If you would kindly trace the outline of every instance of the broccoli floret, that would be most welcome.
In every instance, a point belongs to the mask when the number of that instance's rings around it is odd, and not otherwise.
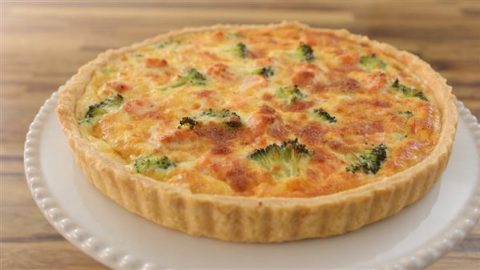
[[[108,75],[107,76],[111,75],[116,72],[118,71],[118,69],[114,67],[105,67],[101,69],[100,68],[100,72],[104,75]]]
[[[384,70],[386,68],[387,64],[382,60],[374,53],[373,54],[361,56],[359,61],[362,66],[367,70],[370,71],[376,69],[380,69]]]
[[[193,129],[198,126],[205,122],[209,122],[212,121],[221,123],[231,128],[237,128],[242,125],[240,116],[238,114],[227,109],[216,110],[209,108],[208,110],[201,112],[198,116],[194,117],[184,117],[180,120],[178,128],[186,128]]]
[[[172,167],[176,167],[177,164],[164,155],[163,157],[157,156],[142,156],[136,158],[133,165],[137,173],[145,174],[149,174],[154,172],[163,171],[164,171]]]
[[[186,71],[184,75],[180,76],[177,80],[171,87],[174,88],[189,84],[190,85],[198,86],[201,85],[205,85],[206,83],[206,78],[204,75],[194,68],[191,68]]]
[[[241,43],[237,43],[234,50],[236,56],[243,58],[247,57],[248,53],[248,49],[246,45],[245,44],[240,42]]]
[[[407,118],[410,118],[414,115],[413,112],[406,110],[408,111],[400,111],[399,114]]]
[[[428,101],[428,99],[424,94],[423,92],[414,88],[401,84],[397,78],[392,85],[391,87],[395,90],[402,93],[403,95],[407,97],[411,97],[418,98],[425,101]]]
[[[96,104],[90,105],[82,121],[82,123],[92,123],[99,119],[100,117],[109,112],[119,107],[123,104],[123,98],[121,95],[117,94],[117,95],[110,96],[108,97],[104,100]]]
[[[275,143],[271,144],[264,148],[256,150],[248,156],[248,159],[253,160],[263,167],[272,172],[273,175],[277,178],[282,178],[295,176],[299,175],[303,165],[308,161],[313,154],[313,152],[307,149],[305,145],[299,143],[297,138],[293,140],[288,140],[279,145]]]
[[[262,75],[263,77],[268,78],[272,76],[274,76],[275,73],[274,72],[273,68],[270,66],[266,67],[264,67],[258,70],[257,73],[258,75]]]
[[[160,49],[174,44],[178,44],[181,42],[178,40],[165,40],[163,41],[162,41],[156,45],[156,48]]]
[[[277,97],[284,100],[287,105],[289,105],[305,98],[306,96],[305,94],[301,92],[297,85],[293,85],[295,86],[287,87],[281,87],[277,89],[276,94]]]
[[[380,170],[382,163],[386,160],[387,156],[387,148],[384,144],[380,144],[373,147],[370,151],[354,155],[356,161],[345,169],[348,172],[355,173],[360,171],[366,174],[376,174]]]
[[[178,129],[185,127],[189,127],[187,128],[192,129],[199,123],[197,121],[190,117],[184,117],[180,120],[179,124]]]
[[[330,123],[336,123],[337,121],[335,116],[333,116],[324,110],[325,109],[320,108],[318,109],[314,109],[314,111],[313,111],[315,115]]]
[[[215,110],[211,108],[209,108],[209,109],[201,113],[201,115],[212,117],[214,117],[225,118],[234,116],[239,118],[238,114],[235,114],[237,113],[231,111],[228,109]]]
[[[215,118],[219,120],[224,124],[232,128],[236,128],[241,126],[241,119],[239,115],[238,114],[227,109],[215,110],[214,110],[210,108],[206,111],[202,112],[200,116],[206,117]]]
[[[308,45],[302,42],[301,42],[298,48],[301,54],[301,56],[304,61],[311,62],[314,60],[314,52],[312,48]]]

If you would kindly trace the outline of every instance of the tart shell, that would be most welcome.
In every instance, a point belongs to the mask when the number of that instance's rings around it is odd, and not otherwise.
[[[279,24],[266,25],[217,25],[210,27],[186,29],[163,34],[134,45],[100,54],[96,59],[82,67],[67,83],[60,94],[57,110],[57,114],[77,163],[88,180],[101,192],[126,209],[158,224],[194,235],[210,237],[229,241],[246,242],[278,242],[336,235],[345,233],[393,215],[423,197],[432,187],[440,177],[447,165],[456,132],[457,116],[455,98],[445,80],[426,63],[416,56],[404,51],[400,51],[386,44],[370,40],[366,37],[352,34],[344,30],[314,29],[295,22],[283,22]],[[263,198],[219,195],[195,194],[186,188],[158,181],[130,171],[121,163],[102,153],[80,134],[75,114],[75,106],[95,70],[110,60],[122,54],[178,34],[199,31],[222,29],[263,28],[272,28],[291,25],[348,39],[361,44],[365,43],[394,57],[424,81],[433,91],[432,96],[440,112],[441,126],[439,140],[432,152],[425,159],[413,166],[396,174],[357,188],[329,195],[309,198]]]

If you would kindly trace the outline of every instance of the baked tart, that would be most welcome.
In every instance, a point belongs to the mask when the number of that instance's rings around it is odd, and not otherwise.
[[[60,95],[57,113],[76,160],[86,177],[100,191],[126,209],[156,223],[191,234],[231,241],[254,242],[277,242],[342,234],[390,216],[423,197],[440,177],[447,164],[455,134],[457,121],[455,98],[445,80],[427,64],[412,54],[343,30],[315,29],[293,21],[272,25],[223,25],[170,32],[128,47],[105,52],[81,68],[65,85]]]

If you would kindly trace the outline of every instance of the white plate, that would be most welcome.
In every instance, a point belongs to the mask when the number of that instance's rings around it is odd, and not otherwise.
[[[54,113],[57,97],[56,92],[43,106],[31,126],[27,138],[25,150],[25,168],[29,185],[35,200],[49,222],[67,239],[83,251],[102,263],[113,268],[137,269],[232,268],[266,268],[270,269],[279,268],[303,269],[308,268],[383,268],[416,269],[425,267],[437,259],[465,237],[480,215],[480,191],[479,170],[480,128],[476,120],[462,104],[458,103],[460,118],[456,140],[448,167],[439,183],[420,201],[397,215],[354,232],[335,237],[276,244],[252,244],[230,243],[211,239],[194,237],[162,227],[128,212],[103,195],[84,179],[74,163],[71,152]]]

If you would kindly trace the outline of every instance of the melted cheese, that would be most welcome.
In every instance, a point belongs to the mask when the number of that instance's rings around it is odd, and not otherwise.
[[[77,115],[83,134],[103,152],[113,156],[134,172],[135,159],[146,155],[166,156],[177,165],[148,175],[158,180],[186,186],[195,193],[224,194],[246,196],[308,197],[334,193],[360,186],[399,172],[419,162],[429,154],[437,142],[440,127],[438,110],[429,96],[432,90],[426,88],[418,78],[394,59],[363,44],[357,44],[334,36],[287,26],[274,29],[222,30],[183,34],[122,55],[96,71],[77,105]],[[287,177],[276,178],[275,170],[263,167],[249,157],[255,150],[296,138],[312,153],[308,160],[303,162],[299,171]],[[375,174],[348,170],[353,158],[379,144],[386,145],[387,157]],[[91,124],[80,123],[90,107],[117,93],[123,96],[124,102],[120,107],[110,110]],[[204,115],[209,109],[216,110],[228,109],[240,117],[241,125],[233,128],[206,119]],[[200,84],[188,83],[175,87],[186,72],[193,68],[206,79]],[[403,84],[423,93],[425,100],[391,87],[397,79]],[[361,58],[373,55],[384,64],[371,68],[364,66]],[[190,117],[201,123],[193,128],[178,128],[183,117]],[[307,62],[299,49],[300,44],[305,44],[313,50],[313,59]],[[314,113],[314,109],[321,109],[335,119],[329,121]],[[301,92],[291,95],[278,92],[295,87]],[[244,44],[246,48],[244,57],[238,54],[238,43]],[[260,74],[261,68],[271,68],[272,74]]]

